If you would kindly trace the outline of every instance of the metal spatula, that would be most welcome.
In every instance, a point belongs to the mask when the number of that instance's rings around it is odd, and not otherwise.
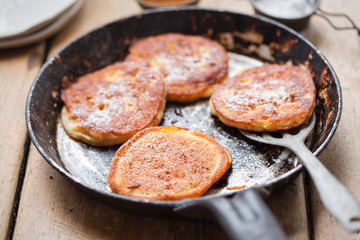
[[[297,134],[293,135],[288,132],[280,132],[282,136],[281,138],[274,137],[268,133],[253,133],[241,130],[240,131],[243,135],[250,139],[263,143],[282,146],[291,150],[301,159],[303,164],[310,175],[316,187],[322,201],[327,210],[349,231],[353,232],[360,230],[360,205],[356,198],[350,193],[348,189],[333,176],[312,153],[306,146],[304,142],[307,137],[315,126],[315,116],[314,114],[307,124],[303,126]]]

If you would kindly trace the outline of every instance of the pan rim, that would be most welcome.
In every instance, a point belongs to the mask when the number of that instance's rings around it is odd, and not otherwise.
[[[339,98],[337,103],[338,109],[335,119],[330,131],[313,153],[316,157],[326,148],[333,136],[339,124],[341,116],[343,103],[342,96],[342,92],[339,80],[334,70],[322,53],[308,40],[300,34],[288,27],[272,19],[262,16],[245,14],[232,11],[206,8],[201,8],[193,6],[182,6],[180,7],[167,7],[156,9],[152,9],[146,10],[139,14],[136,14],[101,25],[86,32],[78,36],[66,44],[52,56],[46,62],[42,67],[32,83],[28,94],[25,111],[26,124],[30,138],[37,150],[48,163],[63,176],[78,187],[88,192],[101,195],[107,198],[135,203],[145,203],[151,205],[158,205],[170,207],[175,207],[188,202],[201,201],[208,199],[224,196],[231,196],[236,193],[243,191],[248,189],[233,191],[229,193],[220,193],[193,198],[184,199],[176,201],[151,201],[127,197],[88,186],[81,182],[75,177],[68,172],[47,154],[41,146],[36,135],[32,129],[30,116],[31,112],[30,110],[33,91],[42,74],[62,52],[88,34],[109,26],[113,24],[127,21],[127,20],[141,16],[154,14],[155,15],[162,12],[170,12],[174,11],[179,12],[195,11],[207,13],[209,12],[220,13],[225,13],[237,15],[242,15],[246,17],[270,23],[283,30],[289,32],[299,38],[312,48],[319,56],[326,65],[334,78],[334,81]],[[258,189],[271,187],[276,182],[282,182],[292,176],[297,176],[304,168],[302,163],[294,168],[267,182],[250,188],[249,189]]]

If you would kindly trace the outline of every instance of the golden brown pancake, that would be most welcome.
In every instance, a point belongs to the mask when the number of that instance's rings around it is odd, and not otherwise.
[[[205,193],[210,187],[214,183],[227,171],[233,161],[227,149],[223,147],[213,139],[202,133],[198,132],[192,132],[182,128],[170,126],[148,128],[138,133],[120,148],[113,159],[108,178],[109,185],[113,191],[118,194],[130,197],[151,200],[177,200],[198,197]]]
[[[310,118],[315,105],[315,88],[314,83],[310,75],[297,66],[279,65],[273,65],[267,64],[262,66],[246,70],[234,77],[229,79],[216,89],[211,98],[210,103],[212,113],[217,116],[224,124],[245,130],[258,132],[265,131],[271,131],[287,130],[298,127],[306,122]]]
[[[166,90],[165,83],[161,75],[155,71],[141,66],[133,62],[124,62],[111,65],[92,73],[83,76],[77,79],[75,83],[70,83],[64,82],[64,87],[61,92],[61,98],[65,105],[62,110],[61,119],[65,130],[71,138],[96,146],[109,146],[123,143],[139,131],[147,127],[158,125],[162,118],[165,105]]]
[[[221,45],[216,42],[201,36],[190,36],[173,33],[149,37],[136,41],[130,48],[130,52],[127,58],[129,60],[135,60],[141,62],[144,66],[148,66],[161,72],[164,76],[164,78],[168,85],[168,92],[167,99],[175,101],[186,102],[193,101],[203,97],[209,97],[212,93],[217,84],[223,81],[227,75],[228,63],[228,59],[226,51]]]

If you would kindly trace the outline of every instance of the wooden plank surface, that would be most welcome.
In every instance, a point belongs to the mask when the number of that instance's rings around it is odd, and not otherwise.
[[[147,218],[121,212],[106,206],[87,196],[74,187],[47,164],[32,145],[31,147],[14,235],[14,239],[176,239],[226,239],[224,232],[214,223],[202,221],[182,220],[173,221]],[[359,68],[357,67],[360,53],[359,47],[360,43],[354,32],[336,32],[323,19],[313,16],[309,27],[302,33],[319,48],[332,64],[342,83],[344,95],[344,111],[341,124],[331,144],[320,157],[327,167],[359,197],[360,186],[356,185],[359,180],[358,172],[360,163],[355,160],[359,154],[359,130],[355,128],[360,125],[356,118],[359,114],[360,107],[355,104],[359,98]],[[349,234],[323,209],[315,190],[311,187],[310,198],[311,222],[307,221],[306,201],[303,177],[299,176],[294,182],[275,192],[268,200],[270,207],[291,239],[308,239],[310,233],[316,239],[357,239],[359,234]],[[141,8],[133,0],[121,1],[87,1],[75,19],[53,39],[50,50],[50,56],[75,37],[95,27],[116,19],[140,12]],[[248,0],[201,0],[198,6],[250,13],[254,13]],[[355,0],[349,1],[323,0],[322,5],[325,11],[344,9],[360,23],[357,11],[360,6],[360,2]],[[19,55],[14,57],[15,63],[0,65],[0,70],[12,67],[17,76],[27,76],[28,72],[21,64],[33,52],[21,49]],[[24,142],[26,135],[19,130],[19,136],[9,137],[9,143]],[[20,162],[22,152],[21,146],[10,158]],[[1,111],[8,99],[15,103],[16,95],[0,100]],[[1,146],[1,165],[9,150]],[[12,56],[0,56],[6,63]],[[15,168],[12,181],[16,181],[18,176]],[[0,195],[0,205],[7,200]],[[25,103],[26,93],[21,92],[22,99]],[[8,77],[15,73],[6,72],[4,76]],[[12,109],[6,109],[6,113],[12,113]],[[0,225],[0,237],[4,231]],[[1,94],[7,92],[0,87]],[[1,185],[3,189],[3,177],[1,177]],[[6,122],[1,115],[0,121]],[[7,142],[1,140],[1,145]],[[13,197],[12,191],[8,196]],[[10,135],[10,128],[6,134]],[[20,120],[24,119],[22,114]],[[10,127],[15,125],[5,125]]]
[[[148,219],[115,211],[89,198],[70,185],[45,163],[33,148],[29,157],[28,168],[15,234],[16,239],[26,236],[37,239],[50,235],[65,239],[71,238],[75,239],[82,238],[95,238],[112,238],[116,236],[123,236],[128,239],[135,238],[146,238],[150,236],[154,239],[163,238],[175,238],[187,239],[191,237],[202,239],[225,239],[224,233],[214,223],[187,221],[172,221]],[[301,177],[297,182],[279,193],[278,197],[270,200],[270,205],[276,212],[281,222],[295,239],[303,239],[302,236],[307,234],[305,204]],[[86,18],[82,19],[83,15],[79,14],[76,24],[72,24],[55,39],[50,53],[53,53],[66,42],[81,33],[108,20],[97,16],[93,22]],[[112,16],[108,8],[101,8],[101,6],[94,6],[94,2],[84,6],[83,12],[92,11],[99,15]],[[218,7],[218,2],[211,1],[207,4],[202,0],[203,6]],[[27,221],[32,218],[38,219],[38,227]],[[287,211],[287,209],[301,209],[301,215],[296,211]],[[297,196],[296,201],[288,201],[294,197],[294,191]],[[110,9],[122,9],[113,5]],[[31,186],[40,186],[35,191]],[[135,231],[141,226],[142,232]],[[38,206],[39,201],[46,204]],[[134,12],[139,11],[134,5]],[[94,213],[93,209],[97,209],[98,214]],[[34,206],[38,207],[34,213]],[[127,13],[131,13],[128,8]]]
[[[145,218],[116,211],[93,200],[76,189],[49,167],[33,147],[29,156],[28,169],[18,216],[14,237],[21,239],[25,237],[42,239],[46,236],[54,236],[61,239],[96,239],[100,238],[109,239],[116,238],[136,239],[226,239],[225,233],[214,223],[199,221],[173,221]],[[269,199],[270,206],[292,239],[303,239],[307,234],[306,210],[303,187],[302,178],[298,178],[295,182],[277,193],[275,197]],[[85,5],[82,11],[72,25],[68,27],[56,37],[51,45],[50,56],[67,42],[79,34],[108,21],[135,13],[141,10],[137,5],[126,4],[127,9],[117,1],[113,1],[108,6],[98,5],[94,1]],[[201,1],[201,5],[215,8],[226,6],[230,9],[233,4],[223,3],[216,1]],[[244,5],[238,1],[232,1],[241,11],[251,11],[250,5]],[[30,223],[28,219],[37,219],[36,223]],[[95,16],[93,20],[84,16]],[[39,186],[34,190],[33,185]],[[296,200],[289,201],[295,196]],[[39,206],[39,202],[45,203]]]
[[[10,220],[16,191],[21,164],[23,159],[24,147],[26,139],[25,110],[26,95],[34,78],[41,67],[44,49],[44,44],[37,44],[39,45],[22,48],[17,50],[0,50],[0,124],[1,128],[0,135],[0,167],[1,171],[0,186],[0,237],[6,235]]]
[[[142,9],[135,1],[131,0],[122,0],[118,1],[114,0],[104,2],[97,0],[86,0],[82,8],[70,25],[69,25],[54,38],[51,44],[50,52],[49,57],[55,53],[62,47],[67,43],[77,37],[95,28],[115,20],[136,14],[141,13]]]
[[[359,66],[360,54],[360,39],[355,30],[343,31],[338,31],[334,29],[323,19],[314,15],[310,22],[311,27],[303,34],[321,50],[333,67],[339,78],[341,83],[343,95],[343,112],[339,127],[334,137],[325,151],[321,154],[319,158],[330,171],[354,194],[357,199],[360,199],[360,188],[358,183],[360,182],[360,163],[359,159],[360,153],[360,109],[359,105],[360,97],[360,70]],[[313,184],[311,184],[311,203],[312,217],[311,222],[314,228],[314,239],[360,239],[359,233],[350,234],[332,217],[328,214],[321,203]],[[334,1],[327,0],[322,1],[321,8],[325,11],[336,13],[344,13],[351,17],[356,24],[360,27],[360,2],[356,0],[351,0]],[[343,18],[330,18],[335,22],[337,26],[349,26],[348,22]]]
[[[283,228],[289,239],[295,240],[299,240],[308,239],[309,230],[308,226],[307,215],[307,210],[305,194],[304,189],[304,183],[303,174],[302,174],[292,182],[286,185],[282,188],[278,190],[274,191],[268,200],[269,206],[272,211]]]
[[[27,179],[24,185],[23,194],[17,220],[14,239],[129,239],[205,239],[225,239],[224,234],[215,223],[188,221],[173,221],[158,219],[147,218],[121,212],[108,207],[89,197],[81,192],[51,168],[42,158],[33,147],[31,149],[29,159],[29,167],[26,176]]]

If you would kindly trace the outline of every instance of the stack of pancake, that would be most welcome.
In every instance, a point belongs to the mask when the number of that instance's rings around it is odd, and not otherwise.
[[[212,138],[202,133],[172,126],[156,127],[161,121],[166,101],[188,102],[210,97],[211,112],[227,125],[251,131],[271,131],[286,130],[300,126],[310,118],[315,102],[315,87],[310,75],[298,67],[281,65],[265,65],[261,67],[246,70],[231,78],[227,78],[228,62],[227,52],[220,44],[204,37],[170,33],[137,40],[132,44],[125,61],[111,65],[78,78],[74,82],[64,81],[61,96],[64,103],[61,116],[62,123],[67,134],[75,139],[94,146],[110,146],[124,143],[114,156],[108,177],[108,182],[113,192],[130,197],[152,200],[175,200],[201,196],[228,170],[232,163],[230,152]]]

